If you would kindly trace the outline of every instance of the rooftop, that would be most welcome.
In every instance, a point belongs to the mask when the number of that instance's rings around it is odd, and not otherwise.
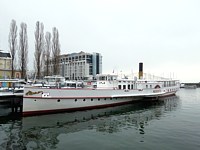
[[[7,57],[11,58],[11,57],[10,53],[6,52],[3,52],[3,50],[0,50],[0,57]]]

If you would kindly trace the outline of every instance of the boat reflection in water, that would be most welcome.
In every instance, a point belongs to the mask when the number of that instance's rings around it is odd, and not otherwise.
[[[110,134],[114,133],[121,132],[125,129],[132,129],[137,130],[139,134],[145,134],[145,128],[151,120],[159,120],[163,116],[170,111],[176,110],[179,104],[179,99],[176,96],[157,101],[138,102],[133,104],[126,105],[107,108],[73,112],[74,113],[67,113],[55,114],[39,116],[28,117],[22,118],[20,117],[16,120],[9,120],[5,121],[5,118],[0,120],[0,149],[51,149],[55,149],[60,141],[60,136],[64,134],[76,133],[81,132],[87,130],[91,130],[98,133],[99,132],[105,134],[109,133]]]

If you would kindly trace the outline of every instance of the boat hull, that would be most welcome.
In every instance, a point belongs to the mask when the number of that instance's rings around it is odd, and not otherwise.
[[[107,107],[116,106],[132,103],[133,101],[137,101],[142,99],[142,97],[134,97],[130,98],[116,98],[112,99],[108,98],[102,98],[92,99],[92,102],[91,99],[47,99],[37,99],[37,100],[25,98],[24,100],[24,104],[22,105],[26,106],[23,111],[23,116],[27,116],[38,115],[54,113],[65,112],[70,112],[75,111],[92,109],[103,108]],[[36,104],[37,102],[37,106]]]

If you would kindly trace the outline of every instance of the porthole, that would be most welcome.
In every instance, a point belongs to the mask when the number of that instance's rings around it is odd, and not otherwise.
[[[75,99],[75,101],[76,103],[77,99]]]
[[[36,101],[36,100],[37,99],[33,100]]]
[[[93,101],[93,99],[90,100]]]
[[[112,98],[109,99],[112,100]]]
[[[58,99],[57,102],[60,102],[60,99]]]
[[[98,101],[100,101],[100,98],[98,98]]]
[[[106,100],[106,98],[103,99]]]
[[[82,100],[85,101],[85,99]]]

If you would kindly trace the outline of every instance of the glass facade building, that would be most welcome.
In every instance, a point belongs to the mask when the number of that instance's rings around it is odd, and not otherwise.
[[[64,76],[66,79],[71,80],[81,80],[94,79],[96,78],[96,74],[101,74],[102,72],[102,57],[100,53],[86,53],[82,51],[78,53],[77,53],[66,54],[60,55],[60,64],[59,62],[60,75]],[[52,66],[50,64],[50,70],[52,70]]]

